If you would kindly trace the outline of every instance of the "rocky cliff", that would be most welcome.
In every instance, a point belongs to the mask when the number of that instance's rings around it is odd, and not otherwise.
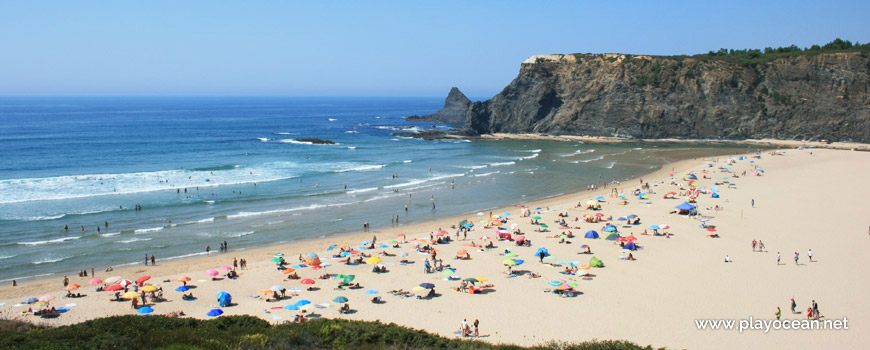
[[[466,119],[467,112],[472,103],[458,88],[452,87],[445,101],[444,107],[436,113],[424,116],[412,116],[406,117],[406,120],[413,121],[427,121],[451,123],[463,123]]]
[[[472,103],[467,109],[463,133],[470,135],[490,133],[541,133],[557,135],[619,136],[632,138],[741,139],[760,138],[843,141],[870,143],[870,60],[865,52],[843,52],[778,58],[764,63],[734,63],[722,60],[681,57],[660,57],[602,54],[534,56],[522,64],[519,74],[504,90],[490,100]]]

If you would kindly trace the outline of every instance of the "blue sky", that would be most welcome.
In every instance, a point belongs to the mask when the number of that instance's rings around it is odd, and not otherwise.
[[[823,44],[837,37],[864,43],[870,41],[870,1],[726,1],[709,4],[703,1],[271,1],[0,1],[0,95],[280,95],[303,96],[444,96],[452,85],[473,97],[487,98],[497,93],[516,76],[521,61],[534,54],[571,53],[695,54],[723,48],[759,48],[774,46]]]

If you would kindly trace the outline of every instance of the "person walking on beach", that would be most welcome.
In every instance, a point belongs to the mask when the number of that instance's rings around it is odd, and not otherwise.
[[[69,280],[67,276],[64,276],[63,282],[63,286],[66,287],[69,285]]]
[[[207,245],[206,249],[207,255],[208,256],[210,256],[210,245]]]
[[[156,264],[155,256],[152,254],[150,258],[152,266],[155,266]]]
[[[808,252],[808,258],[810,262],[813,262],[813,254],[812,249],[809,249]]]
[[[462,337],[467,337],[468,335],[468,328],[467,319],[463,319],[461,326],[461,329],[460,329]]]
[[[791,310],[792,314],[796,314],[796,303],[793,297],[791,300]]]
[[[814,315],[816,315],[816,318],[820,317],[818,306],[815,300],[812,300],[812,310]]]
[[[752,249],[754,253],[756,250],[757,242],[754,238],[752,241]]]
[[[760,252],[764,252],[764,249],[765,247],[762,241],[760,239],[758,242],[758,251]]]
[[[799,259],[799,254],[800,253],[796,252],[794,254],[794,260],[796,265],[798,265]]]
[[[473,323],[474,329],[474,333],[472,334],[476,337],[479,337],[479,321],[480,320],[476,319],[475,320]]]
[[[780,265],[781,255],[781,254],[782,253],[778,252],[777,251],[776,260],[777,265]]]
[[[238,260],[235,258],[234,257],[233,264],[233,270],[237,270],[236,269],[238,266]]]
[[[775,314],[777,320],[780,320],[781,316],[781,311],[779,307],[778,306]]]
[[[148,266],[149,257],[148,254],[145,254],[145,257],[144,262],[145,266]]]
[[[755,205],[755,200],[753,199],[752,198],[751,203],[751,204],[754,209]]]

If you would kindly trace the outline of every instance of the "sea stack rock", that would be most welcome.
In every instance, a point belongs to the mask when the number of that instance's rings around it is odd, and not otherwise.
[[[422,116],[412,116],[406,117],[406,120],[411,121],[441,122],[448,123],[464,123],[466,119],[466,114],[472,103],[457,87],[452,87],[445,101],[444,107],[440,110],[433,114]]]

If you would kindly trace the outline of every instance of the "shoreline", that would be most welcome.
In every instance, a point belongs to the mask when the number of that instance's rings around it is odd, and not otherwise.
[[[232,252],[263,251],[275,247],[303,245],[310,243],[334,239],[348,238],[386,230],[399,229],[411,229],[417,226],[428,226],[433,223],[450,222],[463,220],[457,218],[469,218],[482,211],[501,211],[517,205],[540,201],[559,202],[566,198],[586,193],[598,195],[607,195],[601,188],[594,191],[587,191],[581,190],[564,192],[560,194],[550,195],[538,198],[524,199],[509,206],[482,208],[462,214],[449,214],[444,216],[425,219],[407,224],[402,224],[391,226],[376,226],[367,232],[360,232],[360,230],[352,230],[333,233],[326,236],[311,236],[288,242],[261,244],[235,249]],[[14,280],[20,284],[24,282],[33,282],[58,278],[67,274],[72,275],[76,274],[77,270],[69,270],[37,275],[8,278],[0,280],[0,292]],[[673,167],[677,164],[709,156],[705,155],[688,159],[681,159],[663,164],[660,168],[636,175],[630,179],[623,179],[625,181],[637,178],[650,177],[668,167]],[[206,254],[203,250],[182,255],[163,258],[158,258],[158,260],[173,262],[181,262],[205,257],[201,256]],[[141,261],[109,265],[117,272],[144,266]],[[107,274],[104,267],[98,271],[95,267],[96,274]],[[560,141],[546,136],[538,140],[553,141]],[[624,143],[639,143],[627,139]],[[259,220],[266,220],[269,218],[263,218]]]
[[[355,230],[336,233],[326,236],[308,237],[291,242],[278,243],[239,248],[232,251],[235,255],[246,254],[266,254],[271,250],[284,251],[289,251],[299,247],[306,247],[316,244],[327,246],[330,240],[346,240],[357,239],[364,240],[370,234],[386,233],[396,231],[412,231],[431,226],[448,227],[464,219],[470,219],[482,211],[500,212],[509,210],[517,206],[533,202],[556,203],[582,196],[589,196],[594,197],[608,194],[609,189],[598,188],[593,191],[578,190],[536,199],[526,199],[516,202],[512,205],[492,208],[484,208],[461,215],[451,215],[390,227],[376,227],[366,232]],[[51,279],[60,278],[65,273],[76,274],[75,270],[21,278],[12,278],[1,280],[0,293],[5,293],[14,279],[21,286],[22,282],[27,283],[44,283]],[[667,163],[660,168],[631,178],[655,178],[667,173],[666,168],[686,168],[690,162],[696,161],[698,157],[691,159],[685,159]],[[156,260],[179,265],[190,262],[199,264],[212,256],[203,252],[196,252],[184,255]],[[140,263],[126,263],[118,265],[112,265],[113,271],[94,270],[97,275],[122,275],[146,266]],[[217,252],[215,256],[230,254]],[[148,265],[149,270],[154,266]],[[89,275],[87,279],[94,278]],[[158,265],[163,266],[164,262]],[[626,182],[622,181],[619,185]]]

